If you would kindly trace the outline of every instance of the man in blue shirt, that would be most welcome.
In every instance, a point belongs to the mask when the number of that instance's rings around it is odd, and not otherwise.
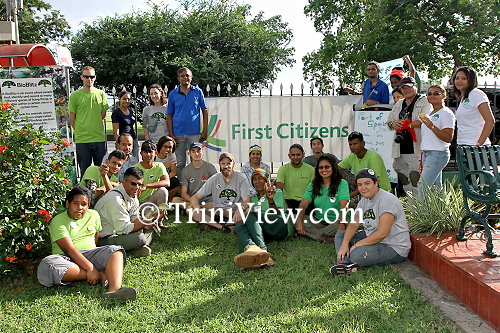
[[[380,80],[379,76],[380,68],[379,64],[375,61],[370,61],[367,66],[367,71],[368,79],[364,82],[363,89],[363,103],[367,106],[378,104],[389,104],[389,92],[387,84]]]
[[[180,85],[175,89],[169,93],[167,111],[167,124],[170,135],[177,142],[177,148],[175,152],[177,160],[177,173],[180,178],[181,173],[186,164],[186,150],[192,143],[205,141],[207,137],[208,123],[208,111],[202,90],[197,87],[191,85],[192,73],[190,69],[186,67],[182,67],[177,71],[177,75]],[[203,114],[203,131],[200,127],[200,122],[201,114]]]

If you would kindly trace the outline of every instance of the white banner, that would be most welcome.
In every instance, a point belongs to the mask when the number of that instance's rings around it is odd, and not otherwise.
[[[312,154],[309,141],[314,137],[321,137],[325,143],[324,152],[332,153],[341,159],[350,153],[348,146],[347,137],[353,130],[353,104],[358,100],[360,96],[293,96],[288,97],[272,96],[266,97],[206,98],[209,109],[209,119],[206,160],[214,164],[218,163],[218,157],[223,150],[234,154],[237,163],[248,163],[248,149],[251,145],[258,144],[263,148],[263,162],[285,163],[289,162],[288,153],[289,147],[295,143],[301,144],[308,155]]]
[[[402,58],[399,58],[380,63],[380,71],[379,75],[380,79],[388,85],[390,89],[390,91],[392,91],[390,81],[390,74],[393,68],[396,67],[403,67],[404,62]]]
[[[394,138],[394,131],[389,130],[386,124],[390,111],[355,111],[354,128],[357,131],[362,133],[365,141],[365,147],[378,153],[382,158],[389,174],[389,178],[391,182],[397,182],[397,176],[392,166],[393,165],[392,152],[392,146]]]
[[[28,117],[28,123],[30,123],[36,128],[41,126],[51,132],[55,132],[58,128],[56,120],[52,78],[28,78],[16,79],[12,79],[0,79],[1,93],[2,99],[12,104],[14,108],[18,109],[20,118]],[[24,122],[19,125],[23,126],[26,123]]]

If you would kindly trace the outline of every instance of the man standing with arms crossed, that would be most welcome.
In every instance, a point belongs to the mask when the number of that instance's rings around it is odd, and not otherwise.
[[[83,83],[83,87],[71,94],[69,101],[70,122],[73,129],[76,148],[77,159],[80,170],[80,175],[83,175],[88,167],[92,164],[99,166],[106,152],[106,141],[103,122],[109,106],[104,92],[94,87],[96,78],[95,69],[89,66],[84,66],[80,77]]]
[[[177,88],[170,92],[168,98],[169,102],[167,108],[167,124],[170,135],[177,143],[176,155],[177,161],[177,169],[178,177],[182,179],[182,170],[186,164],[186,149],[193,143],[198,142],[202,143],[207,139],[208,121],[208,109],[206,105],[203,93],[201,89],[191,85],[192,77],[192,73],[190,69],[186,67],[182,67],[177,72],[177,77],[180,84]],[[203,114],[203,130],[200,129],[200,114]]]

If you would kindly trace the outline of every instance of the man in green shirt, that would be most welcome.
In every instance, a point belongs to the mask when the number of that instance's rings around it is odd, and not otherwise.
[[[107,286],[107,292],[103,293],[102,297],[123,300],[135,300],[137,294],[134,288],[122,287],[123,271],[125,263],[125,252],[123,247],[114,245],[96,247],[96,241],[102,228],[99,215],[96,211],[89,209],[90,192],[85,187],[75,186],[66,196],[66,211],[54,217],[49,226],[52,248],[52,255],[45,257],[38,266],[37,275],[39,283],[47,287],[55,285],[67,285],[71,282],[80,281],[86,281],[90,284],[94,285],[100,282],[103,286]]]
[[[359,171],[366,168],[374,170],[377,175],[379,175],[379,183],[381,188],[389,192],[391,191],[391,187],[386,167],[383,160],[377,152],[366,149],[363,134],[354,130],[348,137],[349,147],[352,153],[339,163],[339,167],[346,169],[350,169],[354,175]],[[351,198],[358,195],[360,192],[356,189],[349,194]]]
[[[86,170],[91,164],[100,165],[103,158],[106,153],[106,141],[103,122],[109,106],[104,92],[94,87],[96,77],[95,73],[95,69],[89,66],[84,66],[80,77],[83,83],[83,87],[71,94],[69,101],[69,106],[70,122],[73,129],[76,146],[77,161],[80,169],[80,175],[84,174]]]
[[[291,162],[284,165],[279,168],[276,183],[276,187],[283,191],[286,202],[289,208],[297,209],[304,194],[309,184],[314,177],[315,172],[313,167],[303,162],[305,155],[303,147],[299,144],[294,144],[290,147],[288,157],[290,158]]]
[[[81,180],[80,185],[89,188],[92,192],[95,190],[93,201],[95,201],[103,194],[120,184],[118,178],[114,175],[119,172],[126,158],[126,156],[124,152],[120,150],[115,150],[109,154],[104,164],[100,166],[90,166],[85,172]],[[96,188],[93,190],[91,184],[93,181]],[[96,202],[92,202],[91,204],[92,208],[95,203]]]

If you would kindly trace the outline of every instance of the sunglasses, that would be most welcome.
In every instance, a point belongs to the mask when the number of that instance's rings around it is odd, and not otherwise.
[[[94,75],[81,75],[86,79],[95,79],[96,76]]]
[[[322,165],[324,166],[319,166],[318,169],[320,170],[324,169],[326,170],[331,169],[331,166],[329,165]]]
[[[432,93],[428,92],[427,95],[428,96],[440,96],[444,94],[441,92],[436,92]]]
[[[133,182],[135,181],[130,181],[131,185],[134,186],[139,187],[143,187],[144,185],[143,183]]]

